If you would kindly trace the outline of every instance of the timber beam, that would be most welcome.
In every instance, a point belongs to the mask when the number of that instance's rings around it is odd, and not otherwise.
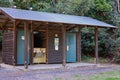
[[[97,65],[98,61],[98,27],[95,27],[95,55],[96,59],[95,57],[95,62]]]
[[[67,31],[69,31],[75,28],[77,26],[73,25],[70,25],[72,26],[68,26]]]
[[[33,29],[33,25],[31,20],[30,25],[30,64],[33,64],[33,58],[34,46],[34,38]]]
[[[62,44],[63,56],[63,67],[66,67],[66,49],[67,51],[66,46],[66,27],[64,26],[62,26],[62,40],[63,38]]]
[[[13,24],[14,37],[14,65],[18,64],[17,63],[17,32],[16,21],[14,21]]]
[[[77,53],[76,52],[77,56],[77,62],[81,62],[81,28],[82,27],[78,26],[78,30],[76,40],[76,51]]]
[[[28,26],[27,22],[24,22],[24,35],[25,39],[24,44],[25,49],[24,50],[24,66],[26,70],[28,67],[28,51],[29,53],[28,48]]]

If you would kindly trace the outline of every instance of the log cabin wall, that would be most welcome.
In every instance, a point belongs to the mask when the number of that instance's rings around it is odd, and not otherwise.
[[[49,40],[48,45],[48,55],[47,53],[48,57],[48,63],[62,63],[63,58],[62,49],[62,35],[61,30],[48,30],[48,42]],[[58,36],[57,38],[59,38],[59,41],[58,50],[55,50],[55,47],[54,40],[56,37],[55,36],[56,33]]]
[[[3,62],[7,64],[14,65],[14,32],[5,32],[4,34],[3,32],[2,45],[2,50]]]

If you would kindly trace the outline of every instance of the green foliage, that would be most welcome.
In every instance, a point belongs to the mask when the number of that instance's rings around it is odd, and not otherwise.
[[[76,2],[77,5],[75,6],[74,11],[75,15],[82,15],[82,16],[88,13],[88,12],[94,5],[94,0],[83,0],[80,2]]]
[[[115,39],[113,33],[114,35],[114,33],[111,29],[111,31],[109,31],[109,28],[108,31],[105,29],[99,29],[98,39],[98,43],[99,49],[98,48],[99,52],[99,56],[106,57],[109,55],[111,51],[113,51],[115,43]],[[81,30],[82,32],[82,43],[81,41],[82,45],[82,53],[83,53],[87,55],[95,56],[94,52],[95,54],[95,52],[94,48],[95,50],[94,45],[95,45],[94,38],[94,28],[88,28],[86,27]],[[109,32],[113,32],[112,34],[108,33]],[[110,36],[113,35],[113,37]]]
[[[103,71],[103,69],[101,68],[105,68],[106,67],[102,67],[100,68],[99,66],[99,69],[96,69],[96,67],[93,71],[93,69],[88,69],[91,71],[84,72],[84,75],[83,73],[77,74],[72,74],[72,76],[68,76],[67,78],[67,76],[64,78],[56,78],[52,80],[120,80],[120,69],[119,68],[111,70],[109,68],[109,71],[105,71],[107,70]],[[102,69],[102,71],[100,71],[101,69]],[[84,71],[84,70],[83,69],[83,71]],[[86,70],[85,69],[85,71],[86,71]],[[92,71],[94,72],[91,72]]]
[[[91,9],[84,15],[92,17],[105,22],[115,24],[113,23],[117,20],[115,19],[113,22],[112,20],[114,19],[112,15],[111,17],[111,14],[113,7],[112,8],[113,4],[113,0],[111,3],[111,0],[110,1],[106,0],[94,0],[94,4],[92,8],[91,6]],[[114,49],[115,43],[115,38],[114,31],[111,29],[99,29],[99,35],[98,33],[99,39],[99,43],[98,41],[99,49],[99,56],[101,56],[105,57],[109,55],[110,55],[111,51],[115,50]],[[83,40],[82,41],[82,49],[83,53],[90,54],[91,56],[94,52],[94,36],[93,38],[94,34],[94,30],[89,28],[88,30],[84,29],[86,30],[82,33]]]
[[[89,55],[84,55],[83,53],[81,61],[83,62],[92,63],[94,62],[94,57],[92,57]]]
[[[120,64],[120,37],[118,38],[117,38],[115,43],[115,47],[113,51],[111,51],[113,58],[112,56],[112,61],[113,63],[117,63]]]
[[[115,71],[111,71],[109,72],[103,73],[96,75],[95,75],[91,77],[90,76],[90,80],[97,80],[95,79],[100,80],[120,80],[120,75],[119,77],[120,71],[120,70],[113,70]]]
[[[3,7],[8,7],[10,5],[9,0],[0,0],[0,6]]]
[[[112,8],[113,7],[109,4],[108,4],[107,0],[95,0],[95,6],[96,10],[101,11],[107,12],[108,11],[109,12]]]
[[[92,74],[91,73],[85,74],[77,74],[70,77],[66,79],[62,79],[65,80],[120,80],[120,76],[119,73],[120,75],[120,70],[118,69],[114,69],[114,70],[107,72],[103,72]]]
[[[94,30],[93,29],[95,28],[86,28],[88,27],[82,29],[82,43],[81,41],[82,45],[82,53],[83,53],[87,55],[93,55],[91,54],[95,55],[93,54],[94,52]]]
[[[91,8],[86,15],[97,19],[105,22],[110,23],[111,21],[110,20],[112,19],[110,14],[112,10],[112,5],[106,0],[95,0],[94,3],[94,7]]]
[[[89,11],[90,9],[93,5],[94,0],[61,0],[60,2],[59,0],[55,7],[56,12],[59,13],[71,14],[78,15],[85,15],[83,14],[87,13],[88,9]]]

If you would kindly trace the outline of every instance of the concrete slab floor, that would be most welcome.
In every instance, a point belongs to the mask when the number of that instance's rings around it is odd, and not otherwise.
[[[62,64],[38,64],[30,65],[29,64],[28,69],[25,69],[24,66],[16,66],[8,65],[3,63],[1,64],[0,65],[1,67],[6,68],[13,68],[22,70],[26,71],[27,70],[27,71],[36,70],[42,70],[47,69],[45,70],[50,69],[67,69],[74,68],[87,67],[96,67],[96,64],[90,63],[67,63],[65,68],[64,66],[63,68]]]

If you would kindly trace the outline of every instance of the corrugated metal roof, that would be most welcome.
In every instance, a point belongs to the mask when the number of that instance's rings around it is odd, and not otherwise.
[[[62,23],[73,24],[86,25],[95,26],[102,27],[106,27],[117,28],[117,27],[103,22],[89,17],[79,16],[70,15],[60,14],[53,13],[41,12],[35,11],[23,10],[19,9],[7,8],[0,7],[0,11],[1,10],[5,13],[10,16],[14,19],[30,20],[34,21],[38,21],[53,22]]]

